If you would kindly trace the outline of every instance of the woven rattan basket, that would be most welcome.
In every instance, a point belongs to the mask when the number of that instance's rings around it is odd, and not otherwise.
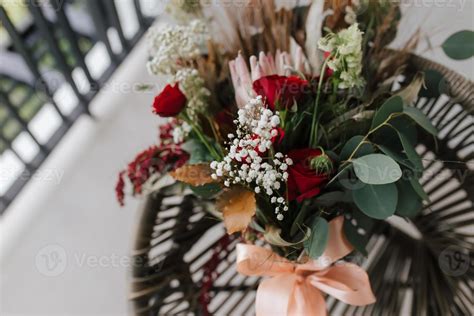
[[[474,250],[474,173],[473,169],[474,153],[474,84],[443,66],[418,56],[411,56],[408,69],[409,73],[433,69],[444,75],[445,82],[441,96],[420,98],[415,105],[426,114],[440,131],[438,139],[421,137],[417,150],[425,161],[426,171],[430,176],[422,183],[431,200],[411,223],[403,223],[416,228],[418,237],[386,221],[378,227],[368,245],[370,252],[369,258],[352,257],[367,269],[378,302],[373,305],[361,307],[348,306],[328,297],[327,304],[330,315],[470,315],[474,314],[472,289],[474,285],[474,270],[470,257]],[[259,279],[240,276],[235,270],[235,245],[239,238],[226,235],[221,223],[206,212],[207,205],[192,195],[176,196],[171,186],[149,196],[141,209],[141,220],[138,227],[133,255],[136,263],[131,275],[131,297],[134,313],[138,315],[241,315],[254,313],[255,290]],[[443,266],[444,259],[453,259],[456,264]]]

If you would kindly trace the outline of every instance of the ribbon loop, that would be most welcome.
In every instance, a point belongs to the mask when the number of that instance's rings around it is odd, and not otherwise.
[[[372,292],[368,276],[364,270],[356,265],[349,263],[327,266],[323,266],[315,260],[302,264],[295,264],[279,256],[268,249],[252,245],[237,244],[237,270],[242,274],[250,276],[270,276],[271,278],[263,280],[258,287],[256,301],[256,308],[257,316],[277,315],[304,316],[323,316],[327,315],[324,298],[321,292],[328,294],[348,304],[359,306],[375,303],[375,298]],[[325,253],[331,254],[331,263],[346,255],[352,250],[342,234],[342,224],[343,218],[339,217],[330,222],[330,238],[334,240],[329,243]],[[334,247],[339,247],[339,249],[329,249]]]

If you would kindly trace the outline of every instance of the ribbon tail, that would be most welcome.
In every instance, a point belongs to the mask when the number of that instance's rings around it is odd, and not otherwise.
[[[261,281],[261,282],[257,290],[256,299],[256,316],[283,316],[287,314],[289,303],[295,286],[296,278],[294,274],[284,274]]]
[[[328,243],[325,251],[322,256],[331,260],[332,263],[344,257],[350,253],[353,249],[352,245],[348,241],[345,236],[343,230],[344,216],[338,216],[329,222],[329,232]]]
[[[294,288],[293,296],[291,296],[288,308],[288,316],[327,316],[327,312],[325,300],[320,290],[314,287],[308,282],[305,281],[301,284],[297,284]]]
[[[345,263],[342,265],[338,265],[328,268],[325,273],[319,276],[310,276],[309,281],[312,285],[324,292],[350,305],[361,306],[368,305],[374,303],[376,299],[372,291],[369,279],[366,271],[356,265],[349,263]]]

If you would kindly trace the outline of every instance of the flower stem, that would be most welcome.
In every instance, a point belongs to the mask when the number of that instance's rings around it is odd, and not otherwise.
[[[208,142],[203,134],[202,130],[196,125],[193,122],[193,121],[187,118],[185,118],[185,120],[193,129],[196,133],[198,137],[208,150],[213,157],[213,158],[217,160],[221,160],[222,156],[218,154],[213,146]]]
[[[311,148],[315,148],[317,145],[317,139],[318,127],[317,120],[319,103],[322,87],[324,76],[330,56],[324,61],[321,71],[318,86],[317,94],[315,102],[312,120],[310,138],[310,142],[309,144]]]

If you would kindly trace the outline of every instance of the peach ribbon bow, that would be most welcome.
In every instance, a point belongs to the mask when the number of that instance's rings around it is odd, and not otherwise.
[[[331,264],[350,253],[353,249],[342,234],[343,217],[341,216],[329,222],[329,241],[325,252],[322,257],[317,260],[312,260],[304,264],[295,264],[279,256],[270,250],[253,245],[237,244],[237,269],[239,273],[249,276],[267,276],[272,277],[262,281],[258,287],[256,299],[256,316],[278,316],[282,315],[299,316],[320,316],[327,315],[325,301],[321,292],[326,293],[348,304],[359,306],[375,303],[375,298],[371,288],[367,273],[361,268],[355,264],[347,263],[332,265]]]

